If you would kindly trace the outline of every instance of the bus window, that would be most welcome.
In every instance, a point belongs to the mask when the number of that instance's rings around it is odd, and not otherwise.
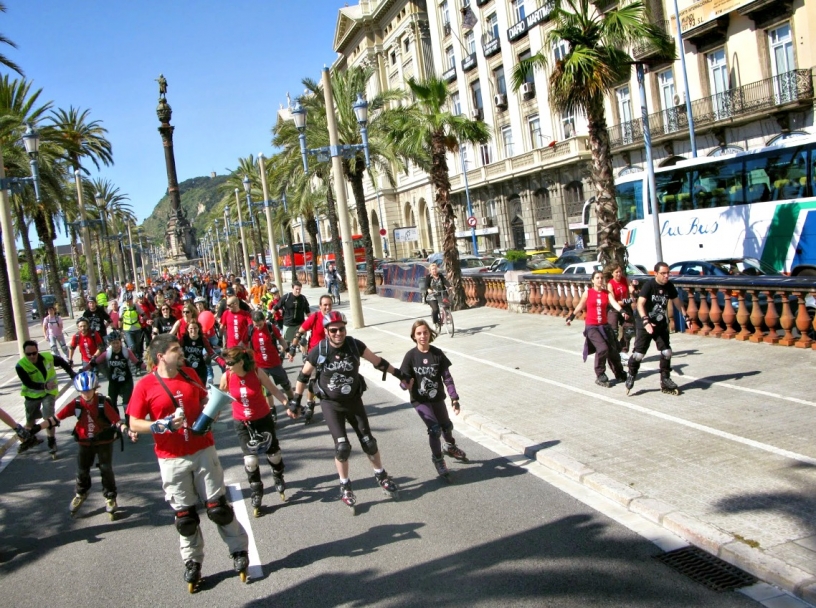
[[[694,209],[699,209],[729,206],[733,204],[743,204],[744,200],[742,184],[742,160],[728,160],[714,163],[693,172]]]
[[[636,219],[643,219],[643,195],[642,180],[637,180],[617,185],[615,194],[618,212],[618,218],[622,226],[626,226],[630,222]]]
[[[787,200],[801,196],[799,180],[804,174],[805,159],[803,149],[791,149],[782,151],[772,151],[754,156],[746,161],[746,182],[747,192],[746,202],[751,203],[773,200]]]
[[[658,173],[656,176],[656,183],[657,199],[659,203],[659,209],[660,213],[686,210],[692,208],[691,197],[691,191],[689,179],[689,172],[685,169],[677,169]]]
[[[773,167],[774,171],[772,176],[773,194],[772,200],[791,200],[805,196],[807,181],[807,171],[806,152],[803,148],[795,151],[788,163],[779,163]]]

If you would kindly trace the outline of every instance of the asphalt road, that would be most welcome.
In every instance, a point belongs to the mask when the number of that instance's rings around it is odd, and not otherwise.
[[[58,430],[60,457],[52,462],[43,446],[13,459],[0,473],[0,601],[7,606],[25,606],[33,600],[55,606],[222,606],[545,606],[574,607],[597,606],[748,606],[756,603],[739,593],[714,593],[654,560],[659,548],[483,446],[462,437],[459,442],[472,462],[450,463],[455,483],[449,486],[438,479],[431,463],[424,426],[408,404],[370,382],[365,398],[386,467],[401,487],[399,502],[382,495],[373,478],[369,464],[354,438],[350,470],[359,505],[356,518],[338,501],[338,484],[333,462],[333,445],[319,409],[312,426],[284,419],[278,428],[286,466],[289,502],[281,503],[274,490],[266,496],[264,517],[248,519],[259,559],[251,570],[250,584],[240,584],[214,525],[201,516],[208,551],[203,570],[205,581],[197,595],[188,595],[171,510],[165,503],[149,436],[114,456],[121,512],[115,523],[106,516],[97,471],[91,493],[76,520],[69,517],[68,506],[73,494],[76,449],[67,424]],[[216,425],[217,445],[228,484],[239,484],[245,500],[235,506],[239,517],[246,517],[249,494],[238,445],[229,420]],[[271,485],[269,468],[263,468],[264,482]]]

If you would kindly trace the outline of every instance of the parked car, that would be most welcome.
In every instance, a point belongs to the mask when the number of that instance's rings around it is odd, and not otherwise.
[[[572,250],[564,253],[553,263],[558,267],[564,269],[570,265],[585,262],[598,262],[598,251],[595,249],[584,249],[582,250]]]
[[[529,260],[528,259],[527,266],[532,272],[532,274],[560,274],[564,271],[548,260],[542,258]]]
[[[546,261],[554,262],[558,259],[558,255],[551,250],[547,249],[540,249],[528,252],[528,256],[534,259],[542,258],[548,260]]]
[[[567,275],[584,274],[591,274],[597,270],[603,270],[603,265],[597,262],[582,262],[569,265],[562,272]],[[643,275],[648,273],[633,265],[629,264],[626,268],[626,273],[628,276],[637,275]]]

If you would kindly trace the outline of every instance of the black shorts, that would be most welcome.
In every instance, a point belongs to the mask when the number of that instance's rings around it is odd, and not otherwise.
[[[335,442],[342,437],[347,439],[346,422],[350,424],[359,439],[367,435],[371,436],[371,430],[361,396],[342,403],[325,399],[321,399],[321,407],[325,421]]]
[[[253,453],[247,448],[247,443],[250,439],[250,435],[247,424],[251,425],[254,431],[258,433],[268,432],[271,433],[272,441],[265,453],[271,455],[279,452],[279,443],[275,431],[275,423],[270,412],[267,416],[256,420],[250,421],[246,424],[242,420],[234,420],[234,427],[238,437],[241,449],[244,455],[252,455]]]
[[[291,386],[288,376],[282,365],[272,368],[263,368],[263,371],[280,387],[285,391],[289,390]]]

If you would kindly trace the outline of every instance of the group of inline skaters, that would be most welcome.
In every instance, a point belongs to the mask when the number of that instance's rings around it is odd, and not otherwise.
[[[466,455],[456,444],[445,402],[446,392],[457,416],[461,408],[446,355],[432,344],[436,334],[424,319],[414,322],[410,335],[416,346],[406,353],[399,368],[372,352],[363,342],[347,335],[345,315],[333,309],[333,297],[321,295],[318,309],[313,313],[298,281],[293,281],[291,292],[284,295],[266,276],[255,279],[249,291],[232,275],[211,280],[167,277],[139,293],[124,287],[117,301],[108,294],[87,301],[87,308],[77,322],[77,333],[66,343],[61,319],[53,307],[42,323],[52,352],[39,352],[36,341],[25,342],[23,359],[17,365],[25,400],[26,424],[22,427],[0,409],[0,418],[18,432],[21,453],[42,442],[36,434],[44,429],[52,456],[56,457],[55,427],[73,415],[77,419],[73,434],[78,443],[76,491],[69,508],[73,517],[89,495],[93,462],[98,463],[107,512],[113,520],[118,509],[116,482],[112,464],[114,443],[127,437],[135,443],[141,434],[152,434],[166,499],[174,511],[186,582],[193,593],[200,583],[204,550],[199,511],[200,505],[227,545],[236,570],[244,581],[248,567],[248,537],[230,505],[210,425],[216,414],[205,409],[212,392],[213,362],[223,370],[218,387],[231,398],[233,425],[242,453],[254,516],[263,515],[262,458],[269,464],[275,489],[285,501],[284,461],[276,430],[276,399],[286,406],[287,417],[312,422],[317,396],[333,442],[342,503],[356,513],[348,460],[352,449],[345,426],[350,424],[372,466],[375,479],[385,494],[397,498],[399,488],[385,469],[362,399],[366,386],[359,369],[361,359],[366,359],[378,370],[397,378],[426,426],[433,464],[440,478],[451,481],[444,456],[466,461]],[[68,373],[79,395],[54,412],[58,388],[56,366]],[[293,390],[282,361],[293,362],[299,348],[304,359]],[[107,396],[99,392],[101,375],[108,376]],[[73,370],[74,351],[80,350],[81,371]],[[119,415],[118,399],[122,400],[124,416]]]

